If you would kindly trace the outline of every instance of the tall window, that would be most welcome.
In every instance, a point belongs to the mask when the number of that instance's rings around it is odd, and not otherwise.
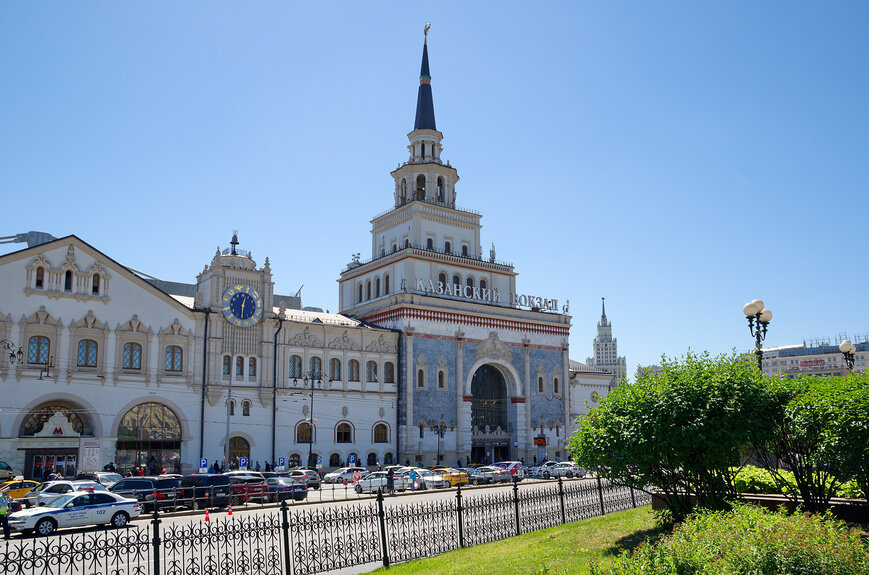
[[[38,289],[42,289],[44,286],[44,268],[40,266],[37,268],[36,272],[35,287]]]
[[[352,443],[352,429],[349,423],[343,422],[337,426],[336,431],[336,443]]]
[[[78,367],[97,367],[97,343],[92,340],[86,339],[84,340],[80,340],[78,345],[77,362]]]
[[[479,285],[481,289],[482,290],[487,288],[487,284],[486,280],[481,279],[479,283]]]
[[[332,358],[329,362],[329,376],[330,380],[335,381],[341,381],[341,361],[336,358]]]
[[[142,348],[140,344],[131,342],[129,343],[125,343],[123,347],[122,368],[125,369],[141,370],[141,366]]]
[[[64,290],[68,292],[72,290],[72,272],[69,270],[67,270],[64,275]]]
[[[469,277],[467,278],[466,279],[466,286],[472,289],[473,289],[474,285],[474,281],[473,278]]]
[[[390,278],[388,274],[387,273],[384,277],[384,294],[387,295],[390,293]]]
[[[366,300],[370,300],[372,296],[372,288],[370,279],[366,284]]]
[[[417,387],[420,388],[425,388],[424,370],[420,369],[419,368],[417,375]]]
[[[297,379],[302,377],[302,359],[299,355],[294,355],[290,357],[289,368],[289,377],[292,378]]]
[[[469,255],[468,246],[466,245],[462,245],[462,256],[466,257]]]
[[[444,372],[439,370],[438,375],[438,389],[445,389],[445,379]]]
[[[33,364],[48,364],[49,360],[49,353],[50,347],[48,338],[43,336],[34,336],[29,339],[28,350],[28,363]]]
[[[460,286],[461,283],[460,278],[458,275],[454,275],[452,279],[452,283],[457,287]]]
[[[447,253],[451,253],[451,243],[447,241],[447,242],[444,243],[444,251]]]
[[[367,461],[367,465],[369,466],[373,466],[377,464],[377,457],[376,453],[372,452],[368,454]]]
[[[250,414],[251,402],[248,400],[244,400],[242,403],[242,416],[246,417],[251,415]]]
[[[237,358],[236,356],[236,364],[235,375],[238,376],[243,376],[244,368],[244,359],[242,356],[238,356]]]
[[[433,241],[434,242],[433,238],[427,238],[426,244],[426,248],[430,250],[432,250],[434,247]]]
[[[322,369],[322,359],[319,357],[311,357],[310,359],[309,366],[312,377],[316,379],[321,379]]]
[[[366,365],[366,382],[377,382],[377,366],[376,362],[372,361],[368,361]]]
[[[393,362],[386,362],[384,365],[384,383],[395,383],[394,366]]]
[[[252,357],[248,361],[248,375],[251,377],[255,377],[257,374],[257,362],[256,358]]]
[[[437,200],[443,203],[444,199],[444,181],[442,177],[438,177],[437,182]]]
[[[349,361],[348,368],[348,381],[360,381],[360,369],[359,362],[354,359]]]
[[[357,301],[362,303],[363,299],[363,285],[360,283],[358,286],[358,297]]]
[[[181,347],[173,345],[169,345],[166,349],[164,366],[166,371],[181,372],[183,365],[183,352]]]
[[[296,431],[296,443],[312,443],[312,431],[311,426],[309,422],[302,422],[297,425]]]
[[[553,392],[554,394],[558,394],[560,393],[559,386],[559,381],[557,377],[553,379]]]
[[[380,423],[374,426],[374,443],[388,443],[388,429],[385,423]]]
[[[330,456],[329,461],[329,466],[332,467],[338,467],[340,463],[340,458],[338,454],[333,452]]]
[[[234,416],[235,414],[235,404],[236,404],[235,400],[229,400],[228,404],[229,410],[229,415]]]
[[[223,356],[222,371],[223,375],[229,376],[231,371],[231,357],[228,355]]]
[[[445,288],[447,284],[447,277],[445,273],[440,273],[438,276],[438,280]]]
[[[375,297],[380,297],[380,278],[376,278],[375,281]]]
[[[99,274],[95,274],[93,275],[92,284],[92,294],[97,295],[100,293],[100,276]]]
[[[543,394],[544,392],[544,382],[543,377],[538,377],[538,393]]]

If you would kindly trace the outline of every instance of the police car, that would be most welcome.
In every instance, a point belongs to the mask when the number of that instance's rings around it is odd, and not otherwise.
[[[12,529],[24,532],[34,531],[39,535],[49,535],[58,528],[88,525],[107,524],[120,528],[126,525],[130,519],[137,517],[141,514],[140,503],[135,499],[126,498],[110,492],[91,490],[81,490],[65,494],[42,506],[18,511],[9,515],[9,524]]]

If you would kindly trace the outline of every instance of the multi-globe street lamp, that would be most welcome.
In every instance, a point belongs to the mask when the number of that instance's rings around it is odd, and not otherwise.
[[[16,362],[21,363],[23,362],[24,354],[22,348],[10,340],[6,339],[0,340],[0,344],[9,354],[9,361],[10,365],[14,365]]]
[[[743,312],[747,319],[751,335],[755,338],[755,353],[757,357],[758,369],[762,371],[762,358],[763,354],[762,347],[762,343],[765,339],[769,324],[772,318],[772,312],[764,307],[764,301],[757,299],[745,304],[743,308]]]
[[[307,421],[309,425],[309,450],[307,467],[314,468],[315,464],[312,453],[314,436],[314,414],[313,410],[314,394],[315,388],[322,388],[322,373],[319,371],[309,370],[301,374],[303,384],[301,389],[305,390],[310,384],[310,407]],[[293,378],[293,386],[297,387],[299,382],[298,378]]]
[[[840,352],[842,353],[847,366],[850,371],[853,372],[854,368],[856,353],[856,347],[850,340],[846,339],[840,343],[839,348]]]

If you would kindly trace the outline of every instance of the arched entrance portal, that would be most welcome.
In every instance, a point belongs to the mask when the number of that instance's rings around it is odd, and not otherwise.
[[[508,410],[507,387],[504,377],[498,369],[491,365],[483,365],[474,374],[471,384],[472,401],[471,408],[472,442],[471,458],[474,463],[492,462],[509,459],[509,449],[510,437],[508,423]]]
[[[116,464],[119,470],[126,470],[140,467],[144,469],[144,474],[157,475],[163,469],[171,473],[180,473],[181,426],[177,417],[168,407],[158,403],[144,403],[134,407],[122,417],[118,430]]]

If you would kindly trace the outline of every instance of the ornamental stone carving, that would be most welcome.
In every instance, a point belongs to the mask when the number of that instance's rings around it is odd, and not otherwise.
[[[493,359],[508,362],[512,361],[512,352],[509,347],[499,339],[497,332],[491,331],[488,338],[477,346],[476,355],[476,359]]]
[[[348,331],[346,329],[342,336],[333,340],[329,345],[329,348],[333,349],[342,350],[348,350],[357,351],[361,349],[348,335]]]
[[[321,347],[321,342],[317,337],[309,333],[309,328],[306,327],[303,333],[299,334],[292,338],[289,342],[290,345],[294,345],[306,347]]]
[[[380,353],[390,353],[394,352],[394,347],[385,339],[383,335],[380,335],[378,339],[367,346],[366,349],[368,351]]]

